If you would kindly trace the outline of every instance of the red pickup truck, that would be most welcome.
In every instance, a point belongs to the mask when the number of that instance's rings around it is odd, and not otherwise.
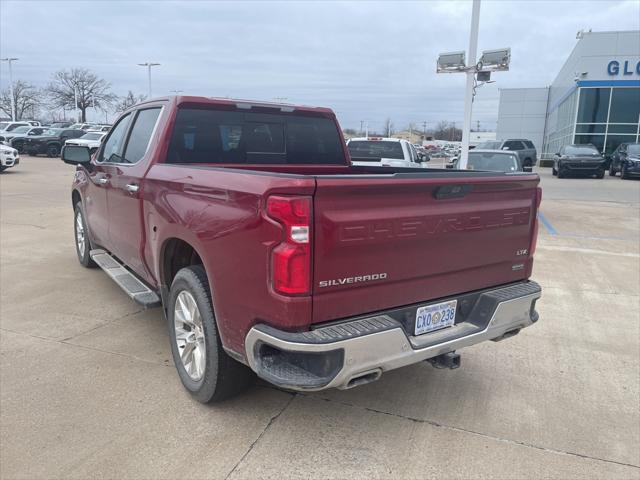
[[[241,390],[252,378],[251,371],[275,385],[294,390],[345,389],[375,380],[385,371],[426,360],[440,368],[460,366],[458,349],[487,340],[501,340],[538,321],[535,305],[542,291],[530,278],[537,235],[537,210],[542,197],[537,174],[384,167],[352,166],[336,117],[330,109],[236,100],[180,96],[147,101],[122,114],[93,157],[85,146],[66,146],[62,160],[77,166],[71,194],[78,261],[85,267],[99,266],[137,302],[147,307],[161,306],[167,318],[174,361],[182,383],[201,402],[221,400]]]

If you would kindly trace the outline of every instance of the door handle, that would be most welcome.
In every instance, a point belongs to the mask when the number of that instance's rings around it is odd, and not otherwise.
[[[108,178],[104,177],[100,177],[98,180],[98,183],[102,185],[106,185],[108,182],[109,181]]]
[[[126,186],[126,190],[131,193],[137,193],[139,190],[139,185],[135,184],[127,184]]]

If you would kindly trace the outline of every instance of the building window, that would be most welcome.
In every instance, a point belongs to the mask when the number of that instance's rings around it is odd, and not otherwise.
[[[603,152],[603,150],[605,143],[605,135],[576,135],[574,143],[579,144],[592,144],[597,148],[599,152]]]
[[[577,123],[606,123],[609,104],[609,100],[611,88],[582,88],[580,91],[580,96]]]
[[[639,122],[640,114],[640,88],[614,88],[612,93],[609,123],[632,123],[636,124]]]
[[[593,134],[597,133],[602,134],[606,133],[606,124],[576,124],[576,134],[593,133]]]
[[[606,154],[610,154],[622,143],[632,143],[636,142],[636,135],[613,135],[609,134],[606,138],[606,145],[605,149],[600,151]]]

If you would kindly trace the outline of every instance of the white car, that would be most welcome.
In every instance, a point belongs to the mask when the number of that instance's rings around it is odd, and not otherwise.
[[[74,145],[85,146],[89,148],[92,155],[98,148],[99,148],[104,137],[106,136],[107,132],[88,132],[82,136],[78,138],[67,140],[64,145]]]
[[[30,127],[33,126],[29,123],[25,121],[20,121],[14,122],[9,121],[5,122],[0,122],[0,134],[10,132],[19,127],[26,126]]]
[[[352,164],[358,166],[389,166],[394,167],[417,168],[423,167],[418,154],[414,146],[408,141],[403,139],[382,137],[361,137],[348,140],[347,144],[351,158]]]
[[[19,155],[17,150],[13,148],[4,145],[0,145],[0,172],[15,166],[19,164]]]

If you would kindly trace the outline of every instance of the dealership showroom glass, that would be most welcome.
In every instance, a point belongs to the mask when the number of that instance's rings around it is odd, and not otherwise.
[[[622,31],[618,32],[578,32],[576,45],[550,87],[507,89],[501,89],[497,138],[530,138],[544,158],[549,158],[565,144],[593,144],[602,153],[611,154],[620,143],[638,142],[640,131],[640,31]]]

